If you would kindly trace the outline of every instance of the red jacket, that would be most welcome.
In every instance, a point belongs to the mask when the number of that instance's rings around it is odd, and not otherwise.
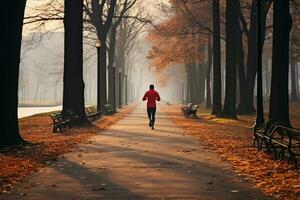
[[[143,101],[148,100],[147,103],[147,108],[156,108],[156,100],[159,101],[160,101],[160,97],[158,92],[153,89],[149,89],[151,90],[148,90],[145,94],[143,98]]]

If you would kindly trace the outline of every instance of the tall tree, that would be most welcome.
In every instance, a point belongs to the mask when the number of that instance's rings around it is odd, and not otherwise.
[[[246,101],[243,101],[244,105],[240,105],[241,110],[240,108],[242,114],[247,114],[254,113],[255,111],[253,98],[255,83],[256,72],[257,56],[257,48],[258,50],[257,41],[257,10],[256,1],[258,0],[252,0],[252,5],[251,9],[250,20],[249,31],[247,35],[248,50],[247,59],[247,92],[247,97]]]
[[[114,61],[121,73],[121,83],[116,85],[121,85],[121,89],[126,89],[123,87],[125,79],[125,72],[130,77],[132,73],[132,61],[136,59],[136,53],[138,52],[141,37],[139,37],[140,33],[144,31],[143,27],[147,24],[151,23],[151,19],[149,15],[144,13],[146,12],[141,5],[141,2],[130,1],[136,4],[134,8],[128,10],[125,14],[119,25],[116,36],[115,58]],[[126,102],[119,98],[116,99],[121,100],[121,103]],[[128,8],[130,8],[130,4],[128,4]],[[118,101],[118,106],[120,103]],[[120,93],[125,93],[125,91],[123,92]]]
[[[291,43],[290,54],[290,60],[291,76],[291,96],[290,100],[293,101],[297,101],[298,99],[297,88],[297,84],[298,80],[296,74],[297,62],[294,54],[295,52],[295,48],[293,43]]]
[[[118,2],[115,7],[115,13],[116,18],[113,21],[109,31],[109,37],[108,58],[108,102],[116,107],[116,98],[114,93],[115,91],[115,76],[116,74],[114,66],[115,61],[116,47],[116,40],[117,30],[123,18],[126,18],[129,13],[127,11],[135,4],[137,0],[124,0],[124,2]]]
[[[211,39],[211,35],[209,35],[208,40],[208,50],[207,57],[208,55],[207,61],[207,65],[206,82],[206,107],[210,108],[211,106],[211,76],[212,60],[213,57],[212,53],[213,49],[212,48]]]
[[[252,113],[248,111],[249,109],[249,104],[247,104],[248,97],[247,96],[247,82],[245,70],[244,57],[243,35],[243,31],[241,26],[239,25],[235,28],[237,28],[236,49],[237,47],[237,66],[239,89],[239,102],[237,108],[237,112],[240,114],[248,114]],[[240,2],[238,2],[238,18],[240,19],[243,17]]]
[[[289,48],[290,32],[292,25],[292,21],[289,10],[289,1],[274,0],[273,7],[274,12],[273,19],[273,43],[272,66],[272,80],[271,84],[270,107],[269,119],[285,122],[289,124],[289,101],[288,86],[289,52]]]
[[[1,28],[0,35],[0,85],[2,94],[0,99],[0,103],[2,106],[2,112],[6,114],[0,115],[0,146],[13,145],[18,144],[23,141],[19,133],[18,120],[18,81],[19,77],[20,55],[22,36],[22,31],[24,15],[26,0],[13,0],[1,2],[0,17],[0,24]]]
[[[243,85],[244,91],[239,95],[242,95],[238,106],[238,114],[250,114],[255,112],[254,103],[254,94],[255,80],[257,69],[256,71],[257,63],[257,52],[258,48],[257,39],[257,19],[258,21],[257,14],[257,0],[251,0],[250,21],[249,26],[247,23],[248,20],[244,18],[241,8],[239,6],[239,18],[242,25],[242,31],[246,33],[247,43],[247,68],[243,70],[247,73],[246,74],[245,85]],[[272,3],[272,0],[260,0],[262,17],[261,16],[262,30],[262,45],[264,45],[266,28],[266,21],[267,15]]]
[[[221,115],[225,117],[236,118],[236,74],[237,58],[236,37],[237,39],[238,16],[238,0],[227,0],[226,3],[226,77],[225,100],[223,110]]]
[[[106,44],[108,32],[111,26],[116,4],[116,0],[91,0],[91,6],[86,4],[85,10],[91,21],[91,23],[94,27],[96,31],[97,38],[100,40],[101,44],[99,51],[98,58],[99,65],[98,66],[98,81],[97,109],[104,111],[104,106],[107,102],[107,75],[106,71],[107,67],[107,44]]]
[[[213,99],[212,114],[217,114],[222,110],[221,99],[221,70],[221,51],[220,30],[220,0],[214,0],[212,1],[213,5],[212,7],[213,9]]]
[[[83,0],[65,0],[65,13],[64,20],[65,36],[65,40],[64,69],[64,81],[63,86],[64,90],[63,95],[63,113],[71,109],[75,114],[79,116],[81,120],[86,120],[85,113],[84,88],[83,73],[83,9]]]
[[[262,16],[262,1],[257,1],[257,8],[258,12],[257,14],[258,18],[257,31],[257,48],[258,46],[257,55],[257,91],[256,106],[257,104],[256,111],[256,121],[254,126],[255,128],[259,128],[265,121],[264,116],[263,97],[263,89],[262,70],[262,61],[263,47],[262,42],[264,37],[263,33],[263,29]]]
[[[118,24],[116,23],[114,23],[109,33],[109,39],[108,58],[108,99],[108,103],[113,105],[116,110],[116,93],[115,89],[116,87],[115,82],[116,84],[116,78],[115,80],[116,73],[114,64],[115,50],[116,39],[116,35]]]

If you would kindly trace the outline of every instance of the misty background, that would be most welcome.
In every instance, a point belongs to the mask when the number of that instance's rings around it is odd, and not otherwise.
[[[32,111],[35,113],[42,109],[46,112],[48,106],[60,106],[62,105],[63,85],[64,33],[61,23],[53,22],[40,29],[36,29],[30,25],[24,27],[21,56],[21,60],[19,82],[19,106],[28,113],[32,114],[30,109],[24,107],[41,107],[36,111]],[[139,34],[134,48],[131,52],[130,58],[125,67],[128,78],[127,82],[128,98],[129,103],[135,103],[140,102],[145,91],[148,90],[149,84],[154,84],[156,89],[160,92],[161,96],[164,101],[180,102],[184,98],[183,93],[186,75],[184,67],[179,65],[175,65],[164,71],[158,74],[150,65],[150,60],[146,57],[152,45],[145,39],[151,26],[145,26]],[[84,61],[85,101],[87,105],[96,105],[97,91],[97,52],[96,48],[89,39],[84,38]],[[27,2],[26,11],[27,15],[31,15],[30,10],[43,2],[36,0],[32,0]],[[161,20],[155,16],[159,15],[157,9],[147,6],[148,12],[159,20]],[[122,93],[123,103],[125,100],[125,83],[122,89]],[[116,76],[116,90],[119,90],[118,78]],[[20,116],[25,116],[21,112]],[[61,107],[56,107],[53,110]]]

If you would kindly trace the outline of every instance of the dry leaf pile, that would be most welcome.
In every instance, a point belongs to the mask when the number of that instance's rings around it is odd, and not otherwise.
[[[180,105],[173,105],[171,106],[165,106],[163,110],[175,124],[185,129],[187,134],[193,135],[200,143],[208,146],[219,153],[222,159],[230,161],[237,172],[244,175],[248,176],[250,180],[254,183],[255,187],[259,188],[266,194],[281,199],[300,199],[300,170],[294,170],[293,166],[284,161],[277,161],[273,160],[272,155],[267,154],[262,151],[257,151],[257,149],[253,147],[253,133],[251,128],[254,123],[255,116],[239,116],[239,120],[235,120],[220,118],[216,118],[215,116],[211,116],[209,111],[201,107],[198,113],[199,119],[187,119],[181,114]],[[300,128],[300,107],[299,103],[293,103],[291,106],[291,114],[292,124],[296,127]]]
[[[32,172],[36,171],[41,167],[47,164],[48,161],[52,161],[58,159],[60,155],[69,152],[79,143],[86,143],[90,137],[106,129],[129,114],[134,108],[134,106],[121,109],[117,114],[110,116],[105,116],[89,125],[85,127],[75,127],[61,134],[52,133],[52,126],[53,124],[49,114],[43,114],[25,118],[19,119],[20,130],[22,138],[31,143],[30,145],[15,147],[4,148],[0,149],[0,193],[6,193],[25,177]]]

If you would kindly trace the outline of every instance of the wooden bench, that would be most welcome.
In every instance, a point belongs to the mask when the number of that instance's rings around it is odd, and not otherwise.
[[[77,122],[80,120],[80,117],[73,112],[75,111],[70,110],[66,110],[63,114],[62,111],[60,111],[51,113],[50,116],[53,122],[53,133],[61,132],[59,133],[61,133],[71,128],[72,122],[73,124]],[[98,113],[94,107],[88,107],[90,108],[86,108],[85,107],[86,113],[88,109],[87,117],[90,119],[94,119],[100,117],[99,112]]]
[[[290,127],[287,125],[277,125],[272,131],[270,135],[269,143],[271,147],[274,151],[273,151],[277,160],[282,160],[285,156],[285,152],[289,153],[288,154],[288,162],[293,162],[296,169],[298,169],[297,159],[300,155],[300,130],[295,129]]]
[[[58,132],[62,133],[64,131],[69,129],[70,127],[71,129],[71,119],[67,118],[64,118],[61,112],[53,112],[55,113],[51,113],[50,115],[53,122],[53,133],[57,133]]]
[[[100,118],[101,114],[94,106],[88,106],[90,107],[86,107],[85,110],[86,115],[88,119],[94,121],[92,120],[96,120]]]
[[[264,146],[268,153],[269,152],[271,151],[269,142],[270,138],[270,135],[275,127],[283,124],[282,122],[274,121],[275,120],[271,120],[266,122],[259,127],[258,128],[254,128],[253,144],[254,148],[255,146],[259,149],[257,150],[262,150]]]
[[[116,111],[113,105],[109,104],[105,104],[104,107],[104,113],[107,115],[111,115],[115,113]]]
[[[197,116],[197,111],[199,107],[199,105],[193,105],[190,103],[186,106],[182,107],[182,111],[183,113],[186,117],[190,117],[191,115],[196,118]]]
[[[181,108],[182,110],[182,111],[187,108],[191,108],[192,104],[193,103],[190,103],[185,105]]]
[[[186,110],[191,109],[192,105],[192,103],[188,103],[190,104],[187,104],[182,107],[181,108],[182,113],[185,114],[186,112]]]

